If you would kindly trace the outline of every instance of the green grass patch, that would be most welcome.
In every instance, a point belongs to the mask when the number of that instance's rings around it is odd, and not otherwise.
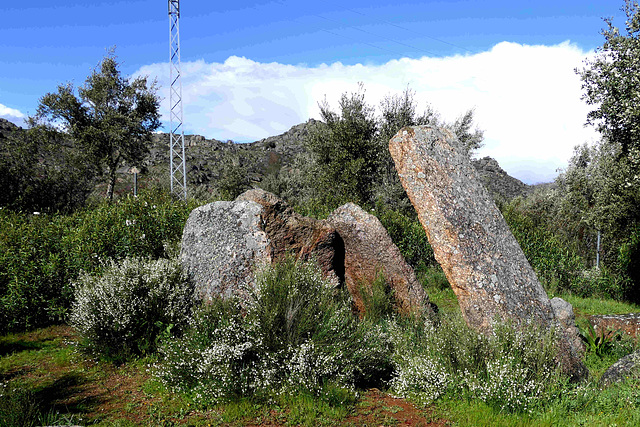
[[[587,298],[565,294],[567,295],[559,295],[573,306],[574,312],[577,316],[601,315],[606,314],[622,314],[640,312],[640,305],[608,299],[598,298]]]
[[[418,279],[429,296],[429,300],[437,306],[440,311],[449,312],[460,312],[460,310],[457,298],[440,266],[431,266],[419,270],[417,273]]]

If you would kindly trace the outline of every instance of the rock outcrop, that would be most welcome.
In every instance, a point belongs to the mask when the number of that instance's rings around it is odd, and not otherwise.
[[[392,241],[385,228],[375,216],[368,213],[353,203],[348,203],[336,209],[326,220],[336,229],[343,240],[345,249],[344,268],[345,283],[359,312],[363,314],[364,306],[360,287],[369,285],[381,274],[393,292],[398,311],[405,313],[417,313],[430,309],[428,297],[422,286],[418,281],[412,268],[407,264],[396,245]]]
[[[468,325],[486,333],[492,330],[492,322],[496,319],[510,320],[518,324],[536,323],[545,327],[555,327],[557,322],[550,301],[500,212],[479,179],[477,174],[452,131],[426,126],[404,127],[390,140],[389,148],[403,186],[416,210],[433,249],[435,257],[442,267],[457,297],[464,317]],[[566,372],[579,378],[585,370],[575,351],[569,351],[570,342],[565,344],[563,365]]]
[[[640,313],[629,313],[631,314],[609,315],[598,315],[590,316],[589,321],[596,332],[616,331],[620,331],[628,336],[636,338],[640,335]]]
[[[344,278],[344,244],[334,228],[325,221],[319,221],[299,215],[274,195],[260,190],[250,190],[231,202],[216,202],[194,209],[186,222],[182,238],[181,261],[184,269],[194,282],[197,295],[205,301],[217,296],[246,298],[248,290],[255,286],[254,275],[257,269],[283,259],[288,254],[302,260],[315,259],[325,275],[338,285]]]
[[[507,201],[519,196],[525,196],[529,194],[533,191],[533,187],[528,185],[517,179],[508,175],[506,171],[504,171],[496,160],[490,157],[483,157],[483,158],[471,161],[472,165],[478,173],[480,180],[487,190],[495,200]]]
[[[8,137],[10,135],[17,132],[22,131],[22,128],[21,128],[17,126],[13,123],[3,118],[0,118],[0,139],[4,139]]]
[[[621,358],[608,369],[604,373],[600,379],[600,383],[606,386],[619,382],[622,382],[632,376],[637,377],[640,373],[640,350]]]
[[[405,261],[379,220],[355,205],[348,204],[337,209],[328,220],[317,220],[297,214],[280,198],[259,188],[242,193],[234,202],[215,202],[195,209],[188,218],[182,237],[181,261],[185,271],[195,283],[197,295],[205,301],[217,297],[247,299],[249,289],[254,287],[256,269],[291,256],[298,260],[315,260],[323,273],[337,286],[345,282],[355,306],[360,312],[364,308],[359,285],[369,286],[380,273],[393,291],[399,311],[406,313],[431,310],[427,296],[411,268]]]

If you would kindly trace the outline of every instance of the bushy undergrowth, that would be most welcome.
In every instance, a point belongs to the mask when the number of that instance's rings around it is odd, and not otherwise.
[[[502,212],[514,236],[540,279],[548,290],[552,292],[574,292],[580,295],[581,287],[579,282],[580,274],[584,267],[584,261],[566,245],[549,229],[543,224],[537,222],[535,218],[519,209],[517,201],[503,206]]]
[[[129,197],[112,204],[105,203],[67,215],[49,214],[45,215],[21,214],[0,210],[0,307],[0,332],[19,331],[58,323],[64,320],[72,299],[72,291],[68,283],[76,278],[82,270],[97,274],[108,259],[123,259],[131,256],[156,258],[167,255],[165,249],[179,242],[190,207],[174,200],[168,194],[157,192],[146,192],[135,198]]]
[[[178,261],[165,259],[149,260],[134,258],[128,258],[121,262],[110,261],[102,274],[98,276],[92,276],[84,271],[74,285],[75,300],[69,320],[72,326],[78,331],[87,347],[98,355],[110,360],[123,361],[133,356],[147,354],[155,352],[157,341],[162,334],[179,333],[186,326],[193,302],[193,287],[183,273]]]
[[[423,227],[417,219],[384,207],[384,205],[378,204],[375,211],[376,215],[389,234],[393,242],[399,249],[406,261],[416,270],[423,270],[426,268],[437,264],[431,247]]]
[[[496,324],[492,335],[486,336],[468,328],[459,313],[444,313],[436,317],[416,318],[385,315],[360,319],[349,310],[349,303],[327,284],[316,267],[309,264],[298,266],[288,261],[265,271],[259,278],[257,289],[250,301],[241,308],[238,301],[214,300],[197,312],[183,338],[166,342],[160,349],[164,359],[157,367],[156,374],[165,384],[177,390],[194,394],[198,400],[218,402],[243,397],[269,399],[279,395],[301,392],[322,395],[328,384],[349,389],[363,385],[389,387],[397,394],[426,405],[444,396],[481,400],[498,411],[529,412],[554,396],[562,377],[557,370],[554,333],[530,327],[522,329],[509,324]]]
[[[248,396],[267,399],[283,393],[302,392],[320,395],[331,385],[349,389],[358,385],[375,382],[389,375],[390,341],[380,326],[358,321],[351,311],[344,294],[332,287],[314,264],[296,265],[291,259],[265,271],[258,277],[256,289],[242,311],[238,301],[212,301],[196,313],[184,338],[167,342],[161,349],[165,361],[157,366],[156,375],[164,382],[175,389],[194,393],[199,400],[221,401]]]
[[[519,412],[528,412],[543,401],[552,397],[554,383],[562,379],[556,369],[554,339],[553,334],[533,328],[518,328],[508,324],[495,324],[493,335],[485,336],[467,328],[459,314],[445,314],[436,324],[429,320],[391,324],[394,347],[393,361],[395,373],[390,385],[398,395],[411,398],[422,404],[427,404],[445,395],[481,400],[498,411]]]

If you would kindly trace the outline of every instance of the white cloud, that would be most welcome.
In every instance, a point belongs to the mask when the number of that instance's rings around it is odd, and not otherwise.
[[[24,126],[24,119],[27,117],[23,113],[16,109],[10,108],[0,103],[0,117],[10,121],[19,126]]]
[[[574,70],[590,54],[567,42],[552,46],[531,46],[505,42],[495,46],[489,51],[471,55],[441,58],[401,59],[378,65],[345,65],[339,62],[314,67],[256,62],[249,59],[232,56],[223,63],[188,62],[182,64],[183,80],[183,100],[186,131],[225,140],[251,141],[278,134],[311,117],[319,118],[318,102],[325,98],[337,109],[337,100],[342,93],[356,90],[358,81],[364,83],[368,102],[376,106],[388,93],[399,93],[408,86],[415,91],[422,109],[429,103],[439,111],[444,119],[451,121],[471,107],[476,109],[476,122],[485,132],[485,146],[478,155],[491,155],[511,174],[531,182],[552,180],[557,168],[565,167],[575,145],[596,139],[595,131],[583,126],[589,108],[581,100],[581,83]],[[141,68],[136,74],[156,75],[162,85],[164,117],[168,117],[168,64],[153,64]]]

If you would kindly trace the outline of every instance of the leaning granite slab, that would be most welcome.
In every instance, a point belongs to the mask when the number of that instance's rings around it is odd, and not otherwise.
[[[469,326],[486,333],[492,331],[492,323],[497,319],[506,320],[521,324],[535,323],[545,327],[559,326],[549,299],[504,219],[479,179],[460,143],[451,131],[427,126],[404,127],[390,140],[389,148],[403,186],[418,214],[419,219],[427,235],[436,259],[440,264],[458,299],[463,316]],[[586,369],[581,361],[579,351],[566,339],[559,340],[563,370],[576,379],[586,376]]]
[[[594,315],[589,317],[589,321],[594,328],[596,332],[616,331],[620,331],[628,336],[636,338],[640,335],[640,313],[631,313],[629,314],[607,315]]]
[[[405,313],[420,313],[431,309],[427,294],[417,279],[413,270],[406,262],[397,246],[392,241],[387,231],[378,219],[353,203],[347,203],[331,213],[327,220],[338,232],[344,241],[345,251],[345,282],[358,312],[363,313],[365,308],[361,291],[370,286],[380,273],[393,293],[398,311]]]
[[[637,378],[640,373],[640,350],[635,352],[621,358],[608,369],[604,373],[600,379],[600,384],[607,386],[618,382],[622,382],[631,377]]]

